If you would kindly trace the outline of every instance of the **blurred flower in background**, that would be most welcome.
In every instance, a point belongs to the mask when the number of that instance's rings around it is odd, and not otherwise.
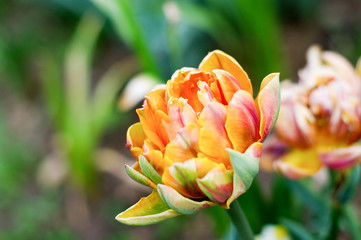
[[[291,240],[291,237],[288,232],[286,228],[281,225],[268,225],[264,226],[261,232],[256,238],[256,240]]]
[[[181,214],[190,214],[202,209],[218,204],[227,209],[231,203],[248,189],[258,171],[258,163],[262,148],[262,143],[269,133],[277,118],[279,107],[279,83],[278,74],[271,74],[263,79],[258,97],[254,101],[252,85],[247,75],[236,60],[221,51],[217,50],[208,54],[199,65],[199,69],[189,68],[183,68],[175,72],[166,85],[161,86],[147,94],[142,108],[137,110],[140,121],[129,128],[127,135],[127,145],[133,155],[138,160],[132,167],[126,166],[127,172],[133,179],[154,189],[153,193],[116,217],[119,222],[134,225],[141,225],[154,223]]]
[[[280,115],[275,128],[277,137],[271,138],[266,148],[262,165],[267,168],[271,165],[277,170],[291,178],[299,178],[311,176],[320,170],[323,166],[338,170],[343,170],[353,166],[361,161],[361,146],[357,142],[361,136],[361,66],[360,61],[355,69],[345,58],[338,54],[330,51],[323,51],[317,46],[312,46],[307,53],[307,66],[299,71],[299,83],[294,83],[287,81],[282,82],[282,95]]]

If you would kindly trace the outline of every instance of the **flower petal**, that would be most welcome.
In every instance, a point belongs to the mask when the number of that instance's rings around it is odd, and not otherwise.
[[[206,174],[217,166],[217,164],[206,158],[195,158],[182,162],[174,163],[170,168],[166,169],[162,177],[162,180],[165,185],[172,187],[185,197],[194,198],[204,198],[205,196],[199,188],[196,180],[199,178],[203,178]],[[226,170],[224,166],[222,165],[224,170]]]
[[[179,213],[184,214],[192,214],[202,209],[204,209],[215,205],[217,204],[209,201],[202,201],[200,202],[192,200],[188,198],[184,197],[171,187],[161,184],[160,183],[157,187],[159,194],[163,200],[170,208]]]
[[[236,78],[229,73],[221,69],[215,69],[213,71],[216,76],[221,90],[221,94],[224,99],[226,104],[228,104],[231,100],[235,92],[236,93],[238,90],[242,89],[241,88]]]
[[[198,144],[199,138],[199,128],[196,124],[191,123],[184,128],[179,130],[175,139],[169,143],[166,147],[164,157],[167,161],[176,162],[183,162],[192,158],[197,157],[197,153],[199,152],[199,148]]]
[[[259,169],[259,160],[261,153],[262,143],[256,142],[249,147],[245,153],[240,153],[231,149],[227,149],[230,155],[231,162],[234,169],[233,180],[233,190],[232,194],[228,199],[223,207],[228,209],[231,203],[242,194],[248,190],[251,185],[253,180],[258,173]]]
[[[165,169],[171,166],[173,162],[168,159],[165,159],[162,152],[158,150],[149,150],[145,155],[148,160],[150,163],[159,174],[162,175]]]
[[[353,166],[357,164],[361,161],[361,145],[354,145],[352,146],[343,148],[339,148],[327,151],[321,151],[319,154],[320,159],[322,163],[331,168],[338,169],[344,169]]]
[[[142,148],[146,137],[142,126],[140,122],[139,122],[130,126],[127,131],[127,141],[126,146],[130,151],[133,156],[137,159],[140,154],[142,154],[143,150]]]
[[[233,98],[228,106],[226,124],[226,129],[230,140],[235,150],[240,152],[244,152],[251,144],[259,139],[259,120],[255,104],[252,96],[246,91],[240,90],[234,94]]]
[[[180,98],[171,98],[168,102],[168,111],[169,121],[167,122],[163,122],[163,125],[167,132],[170,140],[174,139],[176,135],[178,130],[184,127],[190,123],[196,123],[197,121],[197,116],[195,112],[189,104],[188,104],[186,99]]]
[[[297,179],[311,176],[320,170],[322,166],[322,164],[315,149],[311,148],[312,149],[295,149],[286,154],[280,159],[274,162],[274,168],[281,173],[289,178],[293,179]]]
[[[242,89],[250,93],[251,97],[253,94],[252,85],[249,79],[247,74],[238,63],[234,58],[219,50],[215,50],[215,51],[209,53],[203,60],[199,66],[199,68],[205,71],[209,72],[215,69],[221,69],[227,71],[237,79]]]
[[[225,127],[226,118],[227,114],[227,110],[222,104],[215,102],[211,102],[204,108],[199,118],[198,122],[202,127],[200,133],[199,141],[199,145],[200,151],[210,158],[215,162],[219,163],[223,163],[228,168],[231,166],[228,153],[225,148],[230,147]]]
[[[196,180],[200,189],[212,202],[221,203],[225,202],[231,195],[233,190],[233,170],[227,170],[221,169],[217,167],[212,170],[204,177]]]
[[[171,218],[178,216],[180,214],[173,210],[168,207],[166,203],[163,202],[158,192],[154,189],[152,193],[148,196],[140,199],[140,201],[125,211],[117,215],[116,218],[119,222],[129,225],[147,225],[152,224]]]
[[[279,73],[274,73],[267,76],[263,79],[259,93],[256,102],[257,109],[260,117],[260,126],[259,133],[261,138],[259,141],[263,141],[268,134],[275,123],[277,119],[279,111],[280,105],[280,94]]]

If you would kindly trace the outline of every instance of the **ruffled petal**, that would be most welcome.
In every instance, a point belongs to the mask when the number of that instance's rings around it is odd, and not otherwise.
[[[226,124],[226,128],[228,136],[235,150],[240,152],[244,152],[251,144],[259,139],[259,120],[255,104],[252,96],[246,91],[241,90],[234,94],[233,98],[228,106]]]
[[[197,153],[199,152],[199,130],[200,132],[199,126],[191,123],[184,128],[179,130],[174,140],[169,143],[166,147],[165,151],[164,158],[172,162],[183,162],[187,160],[192,158],[197,157]]]
[[[241,88],[236,78],[229,73],[221,69],[216,69],[212,71],[215,73],[213,74],[215,74],[220,87],[222,97],[223,97],[226,104],[228,104],[231,100],[234,94],[235,93],[239,90],[241,90]]]
[[[320,151],[319,153],[319,157],[323,164],[331,168],[338,169],[345,169],[353,166],[357,164],[361,161],[361,145],[353,145],[353,146],[341,148],[336,148],[338,149]]]
[[[215,50],[215,51],[209,53],[203,60],[199,66],[199,68],[205,71],[209,72],[215,69],[221,69],[227,71],[237,79],[242,89],[250,93],[251,97],[253,94],[252,85],[249,79],[247,74],[238,63],[234,58],[219,50]]]
[[[204,108],[199,118],[198,123],[202,126],[200,132],[199,145],[200,151],[217,163],[223,163],[228,169],[231,165],[230,164],[229,155],[225,148],[230,147],[225,126],[226,119],[227,115],[227,110],[222,104],[215,102],[211,102]]]
[[[224,168],[216,167],[209,172],[206,176],[200,179],[197,179],[197,184],[200,189],[212,202],[221,203],[225,202],[231,195],[233,190],[233,170],[225,170]]]
[[[138,122],[129,127],[127,131],[127,141],[126,145],[127,147],[130,151],[133,156],[137,159],[138,159],[138,156],[143,153],[143,149],[142,149],[144,142],[144,141],[146,138],[142,125],[140,122]]]
[[[261,138],[259,141],[263,141],[268,134],[275,123],[277,119],[279,111],[280,105],[280,93],[279,74],[275,73],[267,76],[262,81],[260,90],[258,96],[256,100],[256,105],[260,119],[260,126],[259,133]]]
[[[195,112],[189,104],[188,104],[186,99],[180,98],[171,98],[168,103],[168,115],[169,119],[168,122],[163,122],[163,125],[167,132],[170,140],[174,139],[179,129],[183,128],[190,123],[196,123],[197,121],[197,116]]]
[[[181,194],[186,197],[195,198],[204,198],[205,196],[199,188],[197,182],[197,178],[203,178],[206,174],[217,166],[217,164],[206,158],[195,158],[182,162],[174,163],[170,168],[166,169],[162,177],[162,180],[164,184],[178,190],[177,191]],[[223,167],[225,171],[225,167],[223,166]]]

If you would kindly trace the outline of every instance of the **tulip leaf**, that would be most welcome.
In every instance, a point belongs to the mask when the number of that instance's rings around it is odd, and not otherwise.
[[[139,161],[140,167],[142,171],[145,175],[146,176],[152,180],[155,184],[161,184],[162,182],[162,178],[158,173],[148,161],[143,155],[140,155],[139,157]]]
[[[142,185],[148,186],[152,188],[155,188],[156,186],[151,180],[128,165],[125,165],[125,169],[127,174],[133,179],[139,183],[144,184]]]
[[[202,209],[204,209],[215,205],[217,204],[209,201],[201,201],[199,202],[185,197],[178,193],[177,191],[170,187],[162,184],[158,184],[157,187],[159,193],[164,202],[172,209],[177,212],[183,214],[192,214]]]
[[[171,209],[163,202],[156,189],[154,189],[152,193],[148,196],[140,199],[136,204],[129,208],[125,211],[117,215],[116,218],[119,222],[129,225],[147,225],[156,223],[180,215]]]

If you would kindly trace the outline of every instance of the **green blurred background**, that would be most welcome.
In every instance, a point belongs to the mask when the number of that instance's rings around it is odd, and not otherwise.
[[[220,208],[213,208],[190,217],[184,216],[148,227],[132,227],[121,225],[113,218],[150,191],[134,182],[124,172],[124,164],[133,164],[133,160],[125,147],[125,134],[128,126],[137,121],[134,109],[140,106],[144,91],[159,83],[165,83],[176,69],[184,66],[197,67],[202,58],[211,50],[220,49],[236,58],[248,73],[256,90],[263,77],[272,72],[281,72],[281,78],[297,79],[297,70],[305,64],[305,52],[310,45],[315,43],[345,55],[354,65],[361,52],[361,2],[357,0],[335,0],[325,1],[303,0],[181,0],[177,1],[111,0],[0,0],[0,239],[230,239],[228,218]],[[263,203],[257,198],[258,190],[256,185],[240,200],[247,208],[246,212],[256,233],[266,223],[277,223],[281,217],[293,218],[286,208],[277,215],[262,210]],[[292,200],[287,194],[274,198],[279,209]],[[260,174],[259,185],[269,194],[268,174]]]

